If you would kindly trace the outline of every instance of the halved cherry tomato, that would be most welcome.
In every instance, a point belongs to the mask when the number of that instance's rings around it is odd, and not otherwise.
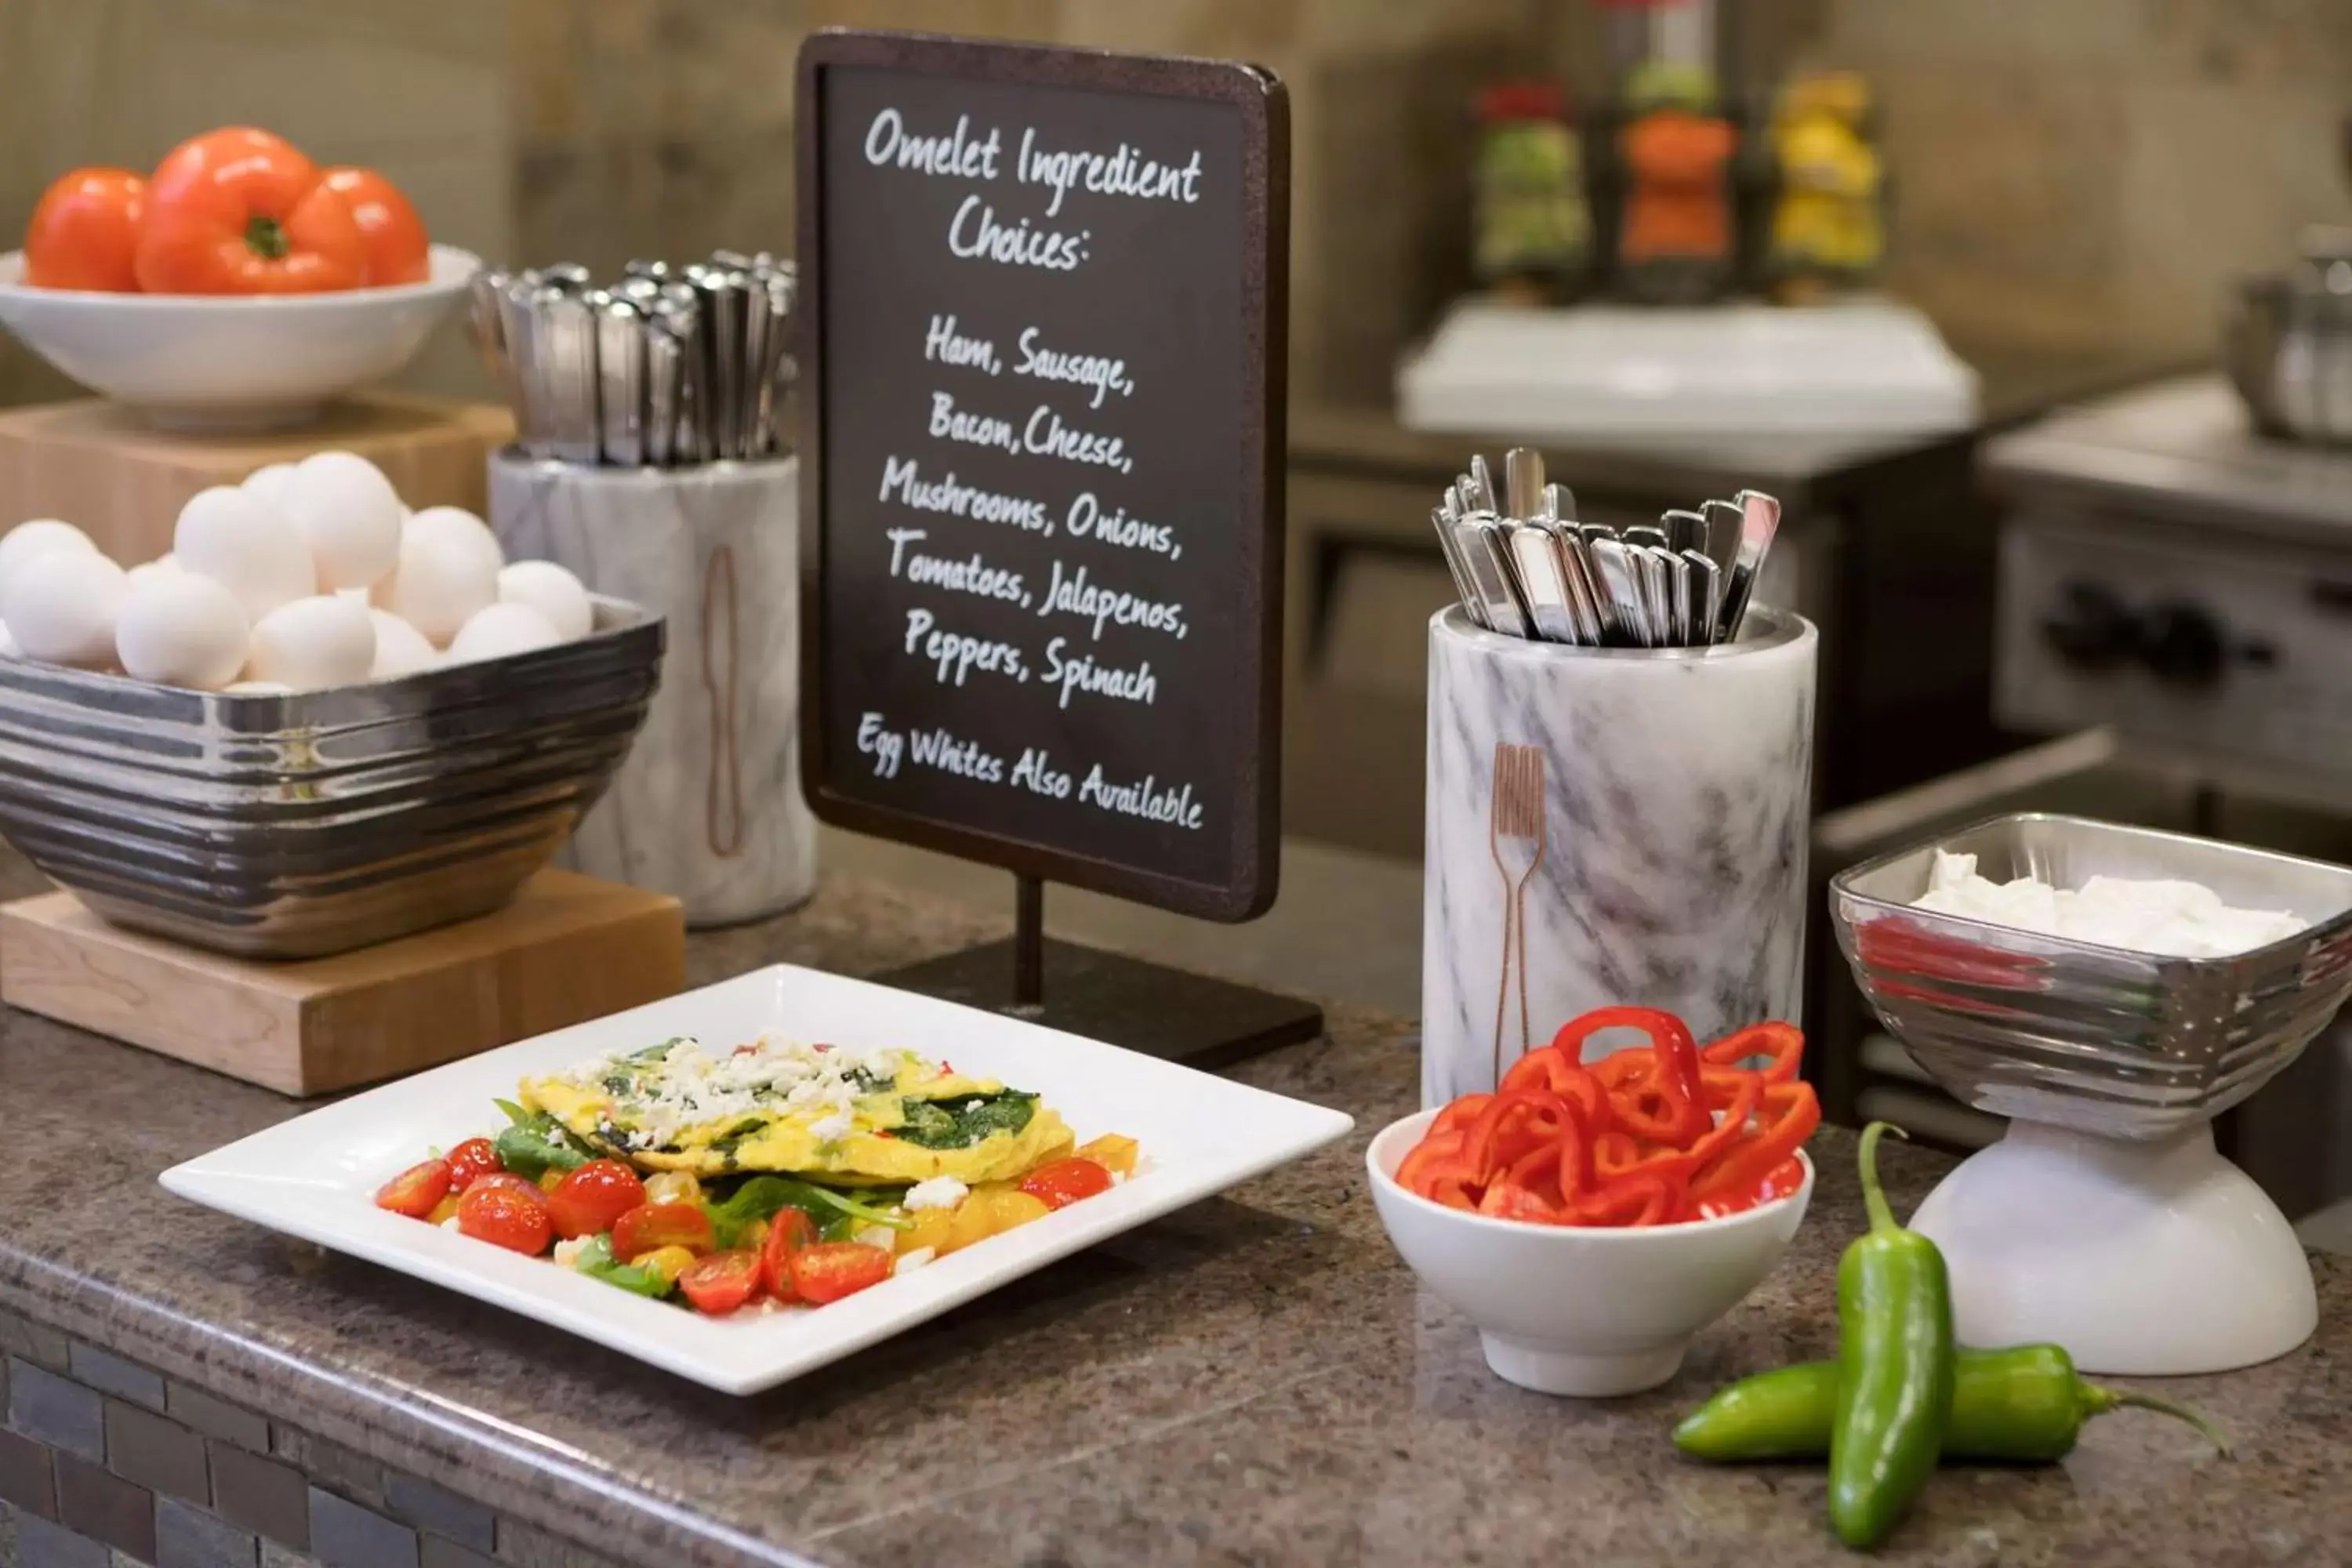
[[[464,1142],[450,1151],[446,1159],[452,1172],[453,1186],[461,1193],[477,1177],[499,1173],[502,1169],[490,1139],[474,1138]]]
[[[712,1251],[715,1245],[715,1231],[710,1218],[699,1206],[679,1203],[643,1204],[621,1215],[613,1224],[611,1247],[616,1258],[625,1263],[643,1254],[666,1247],[681,1247],[699,1256]]]
[[[696,1309],[711,1316],[722,1316],[745,1305],[761,1288],[761,1260],[759,1255],[745,1248],[710,1254],[700,1259],[679,1278],[677,1284]]]
[[[566,1174],[549,1197],[557,1234],[567,1240],[599,1234],[613,1228],[623,1215],[647,1203],[646,1186],[634,1171],[617,1160],[601,1159],[589,1162]]]
[[[327,170],[320,183],[343,196],[366,241],[368,257],[366,284],[372,287],[423,282],[428,275],[429,252],[425,228],[412,205],[394,183],[373,170],[346,166]]]
[[[1031,1171],[1019,1184],[1019,1190],[1039,1199],[1055,1211],[1106,1191],[1113,1184],[1109,1170],[1091,1159],[1074,1156],[1048,1163]]]
[[[822,1306],[880,1283],[893,1273],[893,1256],[880,1248],[856,1242],[819,1243],[800,1248],[790,1255],[790,1267],[793,1288],[800,1299]]]
[[[414,1218],[425,1218],[451,1190],[451,1169],[446,1161],[433,1158],[408,1168],[379,1189],[374,1201],[379,1207]]]
[[[322,185],[315,164],[283,139],[250,127],[232,127],[191,139],[165,156],[152,179],[134,266],[141,288],[151,294],[281,294],[347,289],[364,283],[368,264],[368,244],[345,198]]]
[[[513,1173],[500,1171],[474,1178],[465,1188],[467,1193],[478,1187],[502,1188],[544,1204],[546,1195],[533,1181]]]
[[[146,201],[147,181],[131,170],[80,167],[52,182],[35,210],[25,240],[25,282],[35,287],[103,291],[138,291],[134,262]]]
[[[810,1216],[801,1209],[787,1207],[777,1211],[761,1250],[761,1282],[770,1294],[786,1302],[796,1298],[789,1262],[793,1254],[817,1241],[817,1231]]]
[[[530,1257],[546,1251],[554,1234],[546,1205],[534,1189],[526,1193],[503,1183],[513,1179],[496,1177],[479,1178],[460,1198],[457,1216],[459,1233]]]

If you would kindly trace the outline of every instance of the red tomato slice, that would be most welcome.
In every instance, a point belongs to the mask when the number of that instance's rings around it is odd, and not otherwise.
[[[1041,1200],[1055,1211],[1108,1190],[1113,1184],[1108,1168],[1090,1159],[1076,1156],[1055,1161],[1033,1170],[1020,1184],[1020,1190]]]
[[[498,1178],[482,1178],[470,1186],[459,1202],[456,1218],[461,1234],[531,1257],[545,1251],[552,1239],[552,1226],[546,1205],[535,1192],[527,1196],[511,1186],[498,1184]]]
[[[722,1316],[742,1307],[760,1290],[761,1266],[761,1256],[746,1248],[713,1253],[701,1259],[678,1278],[678,1286],[695,1308],[707,1315]]]
[[[451,1168],[446,1161],[435,1159],[418,1163],[396,1176],[379,1190],[375,1197],[376,1206],[414,1218],[424,1219],[452,1188]]]
[[[445,1157],[451,1170],[453,1189],[461,1192],[478,1177],[499,1173],[502,1169],[490,1139],[474,1138],[460,1143]]]
[[[646,1203],[645,1184],[632,1169],[617,1160],[601,1159],[585,1163],[566,1175],[549,1199],[557,1234],[569,1240],[611,1230],[623,1215]]]
[[[640,1204],[619,1216],[613,1225],[611,1247],[616,1258],[624,1263],[663,1247],[678,1246],[700,1255],[712,1251],[716,1243],[712,1221],[698,1205],[684,1203]]]
[[[769,1293],[780,1300],[790,1301],[796,1298],[789,1262],[794,1253],[817,1242],[817,1233],[813,1221],[802,1209],[783,1207],[773,1217],[761,1254],[761,1282]]]
[[[894,1262],[893,1256],[880,1248],[856,1242],[821,1242],[797,1249],[790,1256],[790,1269],[794,1290],[801,1299],[821,1306],[869,1288],[890,1277]]]

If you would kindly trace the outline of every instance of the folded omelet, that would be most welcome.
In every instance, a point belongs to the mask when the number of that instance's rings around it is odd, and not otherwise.
[[[549,1113],[582,1142],[645,1169],[685,1171],[705,1177],[754,1172],[809,1175],[837,1184],[898,1184],[948,1175],[970,1184],[1014,1177],[1075,1145],[1062,1117],[1031,1095],[898,1049],[859,1052],[771,1037],[715,1053],[689,1037],[593,1059],[564,1073],[523,1080],[518,1092],[525,1108]]]

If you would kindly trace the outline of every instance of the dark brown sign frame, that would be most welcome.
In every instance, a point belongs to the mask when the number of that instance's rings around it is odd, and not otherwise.
[[[803,792],[817,816],[836,826],[1003,868],[1024,879],[1054,880],[1206,919],[1241,922],[1265,912],[1277,889],[1279,838],[1288,176],[1287,94],[1272,74],[1246,65],[917,35],[828,30],[811,37],[800,55],[795,108],[801,385],[802,750]],[[822,388],[826,348],[823,243],[826,72],[836,67],[868,68],[1004,86],[1032,86],[1223,102],[1240,110],[1242,131],[1242,403],[1240,425],[1241,537],[1229,584],[1235,621],[1244,639],[1223,705],[1244,732],[1223,781],[1234,805],[1229,835],[1234,875],[1230,884],[1212,885],[847,795],[834,788],[822,671],[827,652],[825,409]]]

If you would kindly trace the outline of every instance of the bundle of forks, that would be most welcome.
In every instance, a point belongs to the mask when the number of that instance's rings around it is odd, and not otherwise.
[[[1595,647],[1689,648],[1729,642],[1737,637],[1780,521],[1780,502],[1760,491],[1741,490],[1729,501],[1709,500],[1695,510],[1667,510],[1657,524],[1617,528],[1577,520],[1574,495],[1565,485],[1547,482],[1541,455],[1516,447],[1505,455],[1505,488],[1499,498],[1484,455],[1473,455],[1468,471],[1446,489],[1432,518],[1466,615],[1486,629],[1521,638]]]

